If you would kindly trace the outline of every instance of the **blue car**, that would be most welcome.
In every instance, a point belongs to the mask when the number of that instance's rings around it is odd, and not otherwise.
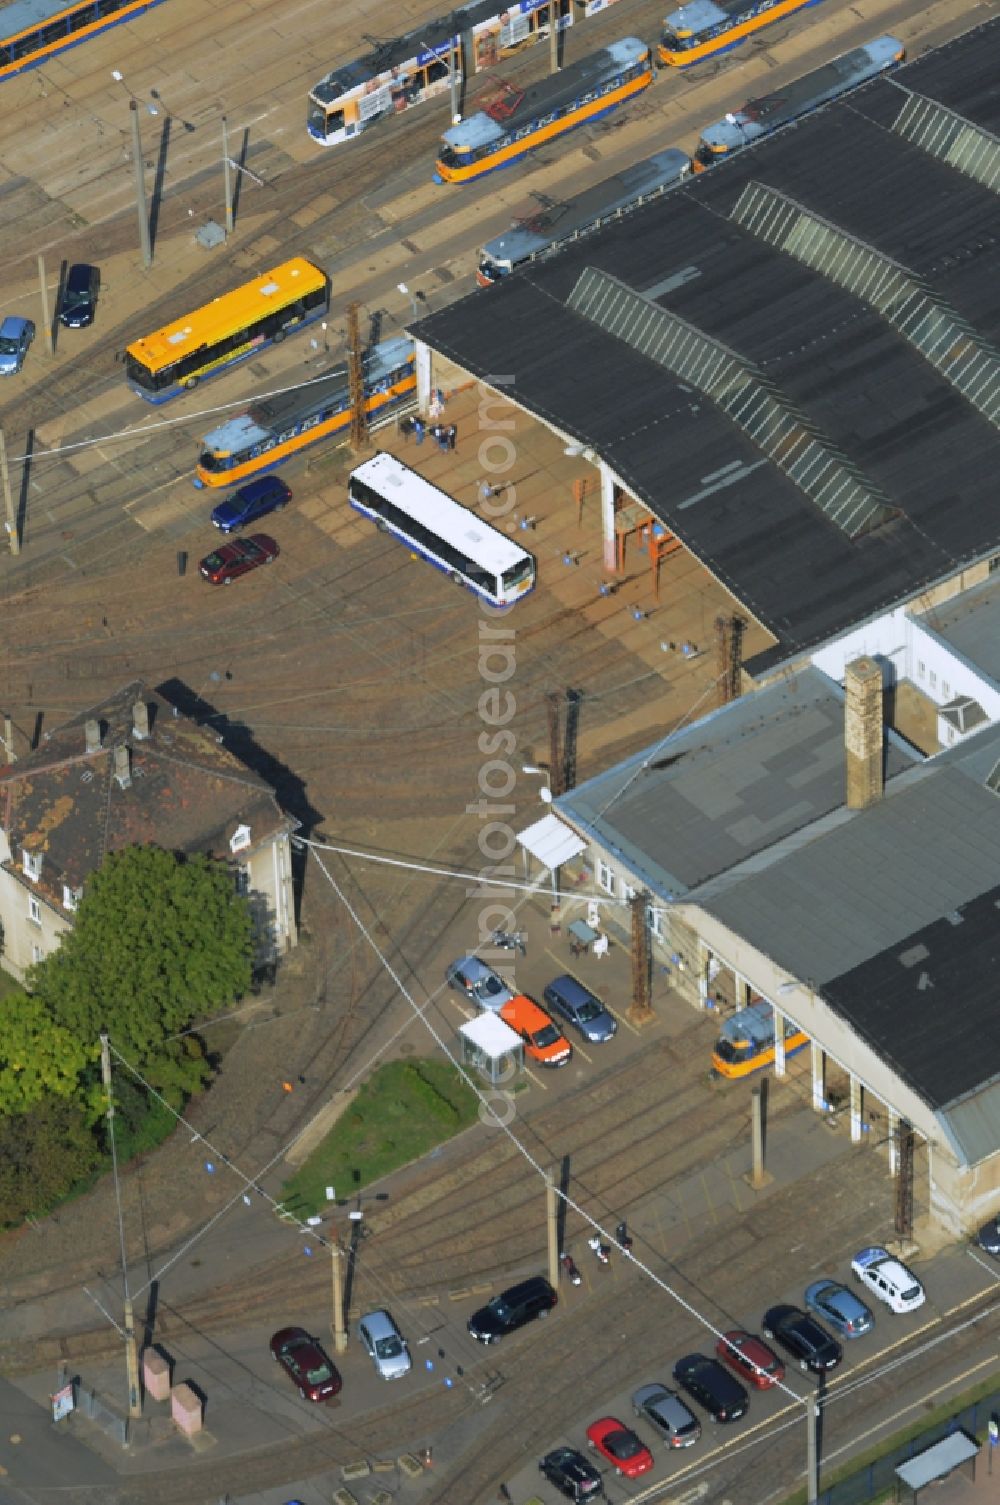
[[[255,480],[238,489],[229,497],[215,507],[211,515],[211,522],[225,534],[234,532],[272,512],[284,508],[291,498],[291,491],[283,481],[271,474]]]
[[[564,974],[544,988],[544,998],[547,1005],[574,1026],[588,1043],[603,1043],[611,1039],[617,1031],[617,1022],[598,997],[570,974]]]
[[[35,327],[32,321],[18,316],[7,316],[0,324],[0,375],[13,375],[20,371],[29,347],[34,337]]]
[[[805,1304],[841,1336],[849,1339],[859,1337],[871,1330],[874,1325],[874,1317],[867,1305],[845,1286],[832,1280],[821,1280],[809,1286],[805,1293]]]

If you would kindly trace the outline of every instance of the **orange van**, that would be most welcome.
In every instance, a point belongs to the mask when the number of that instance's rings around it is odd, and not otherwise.
[[[524,1040],[526,1055],[542,1064],[553,1067],[562,1066],[568,1062],[572,1054],[572,1045],[561,1033],[550,1017],[528,996],[522,994],[515,996],[500,1007],[499,1015]]]

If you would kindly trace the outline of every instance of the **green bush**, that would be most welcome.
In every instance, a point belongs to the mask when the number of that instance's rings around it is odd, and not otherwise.
[[[0,1225],[9,1226],[21,1223],[29,1216],[40,1216],[95,1174],[100,1162],[100,1152],[80,1106],[69,1100],[49,1095],[24,1113],[0,1118]]]

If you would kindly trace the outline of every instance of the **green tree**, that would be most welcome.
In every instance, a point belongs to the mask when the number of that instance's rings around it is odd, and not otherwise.
[[[30,970],[28,984],[46,1006],[55,1022],[87,1046],[106,1028],[119,1052],[175,1105],[204,1080],[208,1069],[197,1041],[174,1038],[194,1024],[226,1007],[250,985],[252,953],[251,920],[247,902],[237,894],[227,867],[202,856],[186,858],[150,846],[131,847],[109,855],[86,884],[72,931],[65,935],[58,949]]]
[[[0,1226],[20,1223],[27,1215],[40,1215],[96,1171],[100,1158],[98,1147],[79,1106],[63,1098],[50,1095],[33,1105],[27,1112],[0,1118]]]
[[[0,1115],[21,1114],[49,1093],[61,1098],[74,1097],[80,1086],[80,1076],[88,1060],[88,1050],[71,1032],[54,1021],[42,1000],[37,996],[16,992],[6,996],[0,1006]],[[96,1047],[91,1047],[89,1057],[96,1055]]]

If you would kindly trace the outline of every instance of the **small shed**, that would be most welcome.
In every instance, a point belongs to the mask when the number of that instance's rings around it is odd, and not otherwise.
[[[561,866],[586,850],[587,845],[566,823],[550,812],[517,835],[517,842],[522,848],[525,876],[528,876],[528,857],[532,856],[550,873],[553,901],[558,902],[558,871]]]
[[[976,1459],[980,1450],[980,1444],[959,1429],[894,1469],[897,1479],[897,1499],[905,1505],[916,1505],[922,1492],[930,1486],[943,1480],[957,1470],[961,1470],[974,1481]]]
[[[493,1086],[508,1080],[523,1068],[523,1047],[519,1034],[497,1015],[485,1010],[461,1026],[459,1030],[463,1048],[463,1062],[475,1069]]]

